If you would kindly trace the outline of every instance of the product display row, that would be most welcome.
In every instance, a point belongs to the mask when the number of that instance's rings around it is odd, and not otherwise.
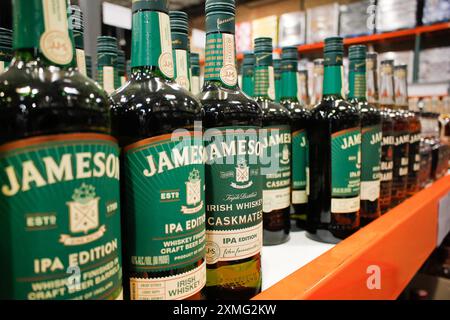
[[[281,245],[290,241],[291,232],[305,230],[311,240],[338,244],[447,173],[450,157],[448,139],[449,113],[444,103],[408,99],[408,65],[381,60],[363,44],[348,47],[349,73],[344,77],[344,46],[342,36],[326,37],[322,59],[314,60],[313,93],[308,94],[307,73],[298,70],[299,55],[297,46],[283,46],[280,60],[273,58],[273,39],[265,36],[253,39],[254,52],[245,55],[242,70],[242,91],[238,83],[235,32],[235,0],[207,0],[205,4],[206,26],[206,55],[202,77],[197,54],[190,53],[187,13],[169,10],[168,0],[133,0],[132,56],[129,65],[114,36],[100,36],[97,40],[97,81],[90,79],[92,69],[83,49],[83,14],[75,7],[68,9],[66,0],[13,0],[14,32],[0,28],[0,51],[7,47],[0,84],[0,270],[4,271],[0,299],[117,299],[146,300],[205,299],[214,300],[249,299],[262,292],[261,247]]]

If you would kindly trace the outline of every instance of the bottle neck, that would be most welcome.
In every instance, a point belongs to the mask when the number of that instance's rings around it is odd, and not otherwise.
[[[242,69],[242,89],[247,95],[252,96],[254,95],[254,65],[244,65]]]
[[[350,60],[349,73],[349,92],[348,99],[357,99],[360,101],[366,101],[366,68],[364,59],[360,59],[358,60]]]
[[[189,91],[190,89],[190,62],[188,50],[188,35],[184,33],[178,32],[172,32],[172,42],[174,61],[174,79],[180,86]]]
[[[298,80],[298,73],[297,71],[298,63],[293,61],[283,61],[282,64],[282,75],[281,73],[282,81],[281,96],[281,100],[285,100],[287,99],[296,101],[298,98],[298,89],[299,85]]]
[[[219,86],[231,89],[238,89],[238,75],[236,65],[235,25],[235,18],[234,14],[223,12],[208,14],[206,17],[206,27],[207,33],[206,37],[205,64],[205,73],[204,77],[206,86],[212,83]]]
[[[372,104],[377,104],[378,102],[378,87],[376,66],[374,64],[372,60],[368,60],[366,63],[366,87],[367,85],[366,92],[366,97],[368,102]]]
[[[174,75],[174,68],[169,15],[164,12],[149,10],[139,10],[133,14],[132,23],[132,42],[131,63],[132,73],[140,73],[143,71],[150,72],[155,76],[163,77],[167,79],[173,79]]]
[[[395,89],[395,104],[400,108],[404,109],[408,109],[408,98],[407,83],[406,72],[402,69],[395,72],[394,91]]]
[[[69,30],[68,19],[67,0],[15,0],[13,7],[13,22],[14,26],[13,45],[16,60],[38,60],[41,64],[49,66],[56,66],[62,68],[70,68],[76,65],[74,41],[72,31]]]
[[[313,90],[312,95],[311,103],[313,104],[317,104],[322,99],[323,89],[323,84],[324,80],[323,78],[324,73],[324,69],[323,65],[314,66],[313,80],[312,89]]]
[[[394,103],[394,88],[393,81],[392,70],[381,70],[380,83],[379,103],[383,105],[393,105]],[[388,69],[389,67],[385,67],[383,68]]]
[[[342,86],[343,68],[342,64],[338,64],[334,65],[324,65],[323,90],[323,96],[333,96],[342,97]]]
[[[273,101],[275,100],[275,78],[274,73],[272,53],[261,53],[256,55],[255,80],[254,97],[268,100]]]

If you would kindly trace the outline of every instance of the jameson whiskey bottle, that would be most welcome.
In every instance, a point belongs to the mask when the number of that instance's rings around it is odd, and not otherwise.
[[[349,93],[348,98],[350,103],[352,104],[360,111],[362,136],[361,137],[361,160],[362,164],[361,171],[361,190],[360,195],[361,199],[360,218],[361,226],[366,225],[377,218],[381,215],[379,197],[380,199],[380,178],[381,156],[382,132],[382,121],[380,113],[377,108],[367,102],[366,97],[366,46],[362,45],[357,45],[349,47]]]
[[[120,83],[118,79],[117,58],[117,39],[114,37],[104,36],[100,36],[97,40],[97,81],[109,95],[114,92],[118,84]]]
[[[0,287],[0,299],[118,299],[122,297],[122,286],[119,185],[119,151],[116,141],[110,134],[110,115],[107,95],[96,83],[76,71],[76,57],[72,34],[68,29],[67,0],[13,0],[14,45],[14,59],[8,71],[0,76],[0,195],[0,270],[3,278]]]
[[[309,206],[307,221],[309,235],[314,239],[334,243],[349,236],[359,228],[360,220],[360,179],[361,157],[361,122],[358,109],[342,98],[342,75],[343,41],[341,37],[325,38],[323,98],[321,102],[312,109],[308,128],[310,181]]]
[[[395,99],[396,103],[404,112],[407,116],[409,121],[409,135],[410,133],[409,146],[408,175],[407,180],[407,195],[411,196],[418,192],[420,188],[419,183],[420,161],[421,163],[420,154],[421,126],[419,117],[413,112],[408,110],[409,106],[408,102],[407,65],[398,65],[394,67],[394,80]]]
[[[297,71],[298,61],[298,51],[297,47],[286,47],[282,49],[282,80],[281,105],[290,111],[292,136],[291,169],[292,174],[291,191],[291,222],[292,230],[306,229],[306,219],[308,196],[308,183],[309,177],[308,160],[308,143],[306,131],[307,125],[310,117],[310,113],[302,100],[299,100],[297,91],[298,85],[297,81],[299,80]]]
[[[393,60],[389,60],[384,63],[382,61],[382,68],[387,69],[382,71],[388,79],[387,82],[392,93],[391,95],[393,104],[390,114],[394,124],[394,154],[392,195],[391,208],[402,202],[406,198],[407,192],[408,169],[409,165],[409,142],[410,138],[409,129],[409,119],[408,114],[404,112],[402,104],[400,100],[394,102]],[[386,91],[382,87],[382,94],[383,100]]]
[[[248,96],[253,97],[254,93],[254,70],[256,61],[255,56],[253,53],[245,53],[244,56],[242,68],[242,88],[243,92],[247,94]]]
[[[174,61],[175,62],[174,67],[175,76],[174,76],[176,83],[186,90],[190,91],[190,61],[188,53],[188,16],[185,12],[177,11],[170,11],[170,18],[172,38],[172,42]]]
[[[112,110],[113,132],[119,139],[122,150],[122,198],[124,202],[123,220],[125,244],[124,251],[124,284],[126,297],[135,300],[156,300],[199,299],[206,280],[205,245],[205,214],[203,149],[201,138],[194,134],[194,121],[201,118],[199,103],[191,94],[172,81],[174,74],[169,16],[167,1],[142,0],[133,2],[132,33],[131,74],[129,81],[112,95]]]
[[[273,59],[274,78],[275,84],[275,102],[279,103],[280,102],[281,88],[282,81],[281,80],[281,60],[279,59]]]
[[[12,58],[12,31],[8,29],[2,28],[0,28],[0,75],[8,68]]]
[[[79,72],[85,76],[87,76],[86,64],[86,60],[84,46],[84,23],[83,14],[81,10],[78,6],[72,5],[74,6],[70,6],[71,13],[70,17],[70,21],[72,28],[75,45],[76,51],[76,61]]]
[[[379,200],[381,213],[385,213],[390,208],[392,191],[393,171],[394,134],[393,120],[390,115],[390,109],[392,106],[392,82],[389,86],[389,78],[382,71],[381,75],[382,91],[383,92],[379,100],[377,69],[377,53],[373,52],[368,52],[366,56],[366,67],[367,71],[366,75],[367,85],[367,92],[366,90],[367,101],[372,105],[379,108],[382,120],[382,139],[381,148],[380,181],[380,196]]]
[[[206,48],[205,83],[200,96],[203,108],[203,125],[207,128],[204,137],[208,158],[206,164],[206,188],[207,242],[206,246],[207,280],[205,292],[208,299],[249,299],[261,291],[261,260],[260,253],[262,245],[262,178],[260,170],[261,144],[257,133],[262,125],[262,112],[257,103],[246,96],[238,87],[235,48],[235,0],[206,0]]]
[[[298,89],[298,100],[302,102],[304,106],[308,106],[310,103],[309,91],[308,86],[309,86],[308,79],[308,71],[306,70],[301,70],[297,72],[298,81],[297,79]]]
[[[199,54],[197,53],[192,53],[190,54],[191,68],[191,86],[190,84],[191,91],[196,97],[200,92],[201,87],[200,86],[200,73]]]
[[[263,112],[263,124],[264,132],[261,136],[262,146],[265,150],[262,166],[263,184],[263,218],[264,222],[263,245],[274,245],[281,244],[289,240],[290,222],[291,148],[291,133],[289,111],[281,105],[274,103],[275,84],[272,57],[272,38],[256,38],[254,46],[256,59],[255,74],[255,86],[254,95]]]
[[[318,104],[322,99],[323,88],[324,78],[324,60],[322,59],[315,59],[314,61],[313,74],[313,80],[312,91],[311,102],[310,106],[314,106]]]

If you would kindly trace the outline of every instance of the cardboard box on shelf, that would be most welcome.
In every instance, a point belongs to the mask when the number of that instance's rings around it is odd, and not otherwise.
[[[280,47],[296,45],[304,44],[306,39],[306,19],[305,12],[301,11],[296,11],[298,12],[293,12],[284,14],[280,16],[279,23],[279,45]]]
[[[271,16],[268,16],[263,18],[257,19],[252,22],[252,27],[253,39],[260,37],[269,37],[273,39],[273,46],[276,47],[278,46],[278,18],[275,14]]]
[[[307,43],[314,43],[323,41],[326,37],[334,36],[338,34],[339,21],[339,3],[332,3],[332,4],[315,7],[307,9]]]

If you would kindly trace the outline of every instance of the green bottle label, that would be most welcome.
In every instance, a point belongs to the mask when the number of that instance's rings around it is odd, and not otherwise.
[[[281,96],[282,82],[280,70],[275,71],[274,69],[274,73],[275,91],[275,101],[278,102],[281,100]]]
[[[172,299],[189,296],[196,293],[204,286],[204,281],[197,276],[205,272],[206,264],[199,269],[192,267],[205,256],[205,234],[204,161],[202,140],[189,134],[174,137],[169,134],[143,140],[125,148],[124,176],[126,187],[126,211],[129,218],[128,232],[129,236],[127,248],[130,258],[128,262],[132,272],[139,273],[178,270],[186,273],[155,279],[131,278],[132,299]],[[184,283],[183,281],[194,276],[195,283]],[[161,289],[157,292],[150,292],[149,288]]]
[[[230,33],[234,35],[235,33],[235,18],[234,14],[229,13],[225,12],[216,12],[218,13],[208,14],[206,17],[205,22],[207,33],[222,32]]]
[[[257,66],[255,69],[255,80],[254,93],[254,97],[267,97],[273,101],[276,99],[275,92],[275,87],[274,70],[272,66]]]
[[[242,84],[242,88],[243,92],[247,94],[248,96],[252,97],[254,93],[254,67],[252,66],[245,66],[243,67]]]
[[[267,131],[267,137],[262,138],[262,146],[265,150],[262,162],[263,186],[263,212],[269,212],[289,207],[290,203],[291,168],[291,131],[289,126],[271,126],[263,128]]]
[[[208,159],[206,165],[206,180],[208,184],[206,191],[207,206],[206,211],[207,216],[206,227],[207,240],[206,247],[206,260],[209,265],[221,261],[235,261],[254,256],[261,251],[262,243],[262,182],[260,158],[262,153],[261,143],[258,139],[258,127],[223,127],[214,129],[209,129],[210,135],[205,136]]]
[[[349,93],[348,97],[351,98],[365,98],[366,96],[366,76],[365,72],[357,72],[353,71],[349,73]],[[363,60],[362,64],[366,64]]]
[[[323,95],[339,95],[343,96],[342,92],[343,74],[343,65],[330,65],[332,66],[325,65],[324,69],[323,90]]]
[[[6,144],[0,147],[0,178],[1,183],[0,206],[0,267],[3,277],[0,293],[1,299],[121,299],[122,289],[119,186],[119,150],[114,139],[109,136],[101,134],[84,134],[80,133],[37,137]]]
[[[206,36],[206,50],[205,73],[205,81],[220,81],[225,85],[229,87],[233,87],[237,85],[238,76],[236,66],[235,42],[235,38],[234,34],[224,33],[213,33]]]
[[[168,14],[164,12],[154,11],[140,11],[133,14],[133,28],[131,62],[132,68],[137,67],[149,66],[156,67],[168,78],[172,79],[174,76],[174,66],[172,50],[172,43],[170,25],[170,19]]]
[[[380,195],[380,185],[381,153],[382,132],[381,125],[378,125],[362,129],[362,142],[361,146],[362,158],[361,181],[361,200],[375,201]]]
[[[297,66],[297,62],[291,62],[283,61],[282,68],[282,83],[280,91],[281,99],[298,98],[298,85]]]
[[[360,210],[360,196],[361,156],[361,132],[360,128],[353,128],[337,132],[332,135],[331,147],[332,151],[331,155],[332,187],[332,194],[331,213],[348,213]]]
[[[292,204],[302,204],[307,203],[308,198],[307,191],[307,186],[308,178],[307,173],[309,165],[309,146],[307,138],[306,130],[300,130],[292,133]]]

